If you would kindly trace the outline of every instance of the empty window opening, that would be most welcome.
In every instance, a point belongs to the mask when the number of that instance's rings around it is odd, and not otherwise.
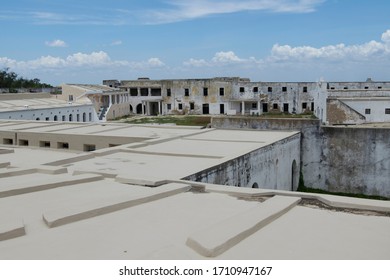
[[[78,114],[76,114],[76,119],[78,123],[80,120],[80,115]]]
[[[282,87],[282,92],[287,92],[287,87]]]
[[[219,91],[220,96],[224,96],[224,88],[220,88]]]
[[[378,86],[378,89],[382,89],[382,87],[380,86]]]
[[[49,121],[49,117],[47,117],[46,116],[45,121]]]
[[[136,88],[130,88],[130,95],[134,97],[134,96],[138,96],[138,89]]]
[[[257,103],[252,103],[251,106],[252,109],[257,109]]]
[[[65,142],[58,142],[57,144],[57,148],[60,149],[69,149],[69,143]]]
[[[86,122],[86,113],[83,113],[82,116],[82,121],[85,122]]]
[[[48,148],[50,148],[50,141],[40,141],[39,143],[39,147]]]
[[[368,85],[367,87],[366,85],[364,89],[369,89]]]
[[[390,114],[390,108],[385,108],[385,114]]]
[[[278,109],[278,104],[276,103],[273,104],[273,109],[276,110]]]
[[[148,96],[149,94],[149,89],[147,88],[141,88],[140,90],[141,96]]]
[[[263,103],[262,106],[263,112],[266,113],[268,112],[268,103]]]
[[[8,145],[13,145],[13,139],[9,138],[4,138],[3,140],[3,144]]]
[[[314,108],[315,106],[314,102],[311,102],[311,111],[314,112]]]
[[[288,103],[284,103],[283,106],[283,112],[288,113],[289,111],[289,104]]]
[[[272,87],[268,87],[268,92],[272,92],[273,88],[272,90]]]
[[[58,118],[56,114],[53,119],[55,120],[53,121],[58,121]]]
[[[347,86],[342,89],[346,90],[348,89],[348,88]]]
[[[329,89],[334,90],[335,90],[335,87],[332,87]]]
[[[37,119],[36,117],[36,121],[39,121],[40,120],[39,116]]]
[[[19,146],[28,146],[29,145],[29,141],[24,139],[19,139]]]
[[[306,93],[308,89],[307,90],[307,86],[304,86],[303,88],[303,92]]]
[[[170,111],[171,109],[171,104],[169,104],[171,103],[167,104],[167,110]]]
[[[170,97],[171,95],[171,89],[169,88],[167,88],[167,96]]]
[[[365,110],[365,114],[371,114],[371,109],[370,108],[366,108]]]
[[[89,113],[89,118],[88,118],[90,122],[92,121],[92,113]],[[130,107],[132,112],[132,108]],[[131,106],[131,105],[130,105]]]
[[[84,149],[82,149],[86,152],[95,151],[96,149],[96,145],[90,144],[84,144]]]
[[[240,90],[240,94],[241,93],[245,92],[245,88],[244,87],[240,87],[239,92]]]
[[[209,114],[209,104],[203,104],[202,107],[202,113],[205,114]]]
[[[151,96],[161,96],[161,88],[152,88],[151,91]]]
[[[190,102],[190,110],[194,110],[195,106],[194,107],[194,102]]]
[[[65,115],[62,116],[62,121],[65,121]]]
[[[185,88],[184,90],[185,96],[189,96],[189,88]]]
[[[220,114],[225,114],[225,105],[224,104],[220,104]]]
[[[73,95],[69,95],[68,97],[68,101],[73,101]]]
[[[178,103],[178,109],[181,110],[183,109],[183,104],[182,103]]]
[[[258,87],[254,87],[253,90],[253,92],[257,93],[258,91]]]
[[[259,188],[258,184],[255,182],[254,184],[253,182],[252,188],[257,189]]]
[[[69,116],[69,121],[71,122],[73,119],[73,117],[71,113]]]
[[[204,96],[208,96],[208,88],[206,87],[204,88],[203,89],[203,94]]]

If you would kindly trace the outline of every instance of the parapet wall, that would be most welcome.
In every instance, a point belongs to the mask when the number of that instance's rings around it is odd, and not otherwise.
[[[295,119],[267,119],[251,117],[238,118],[234,117],[213,117],[212,122],[212,127],[219,128],[240,128],[266,130],[301,130],[301,136],[300,150],[301,170],[306,186],[334,192],[359,193],[369,195],[376,195],[390,197],[390,128],[381,128],[326,126],[321,127],[319,120]],[[285,174],[289,174],[289,169],[285,169]]]
[[[186,180],[217,184],[228,185],[241,187],[274,189],[291,191],[296,190],[298,186],[300,163],[300,134],[298,133],[292,136],[264,147],[230,160],[224,163],[208,169],[199,172],[182,179]]]

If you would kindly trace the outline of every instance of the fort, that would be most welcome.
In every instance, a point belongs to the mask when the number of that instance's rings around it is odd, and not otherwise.
[[[257,259],[263,258],[366,259],[387,259],[390,246],[388,238],[390,202],[297,192],[299,180],[307,187],[328,191],[379,196],[390,199],[390,151],[388,142],[390,131],[387,118],[390,114],[390,82],[336,83],[319,82],[307,83],[281,83],[253,82],[240,78],[226,78],[154,81],[144,78],[132,81],[106,80],[103,85],[63,85],[61,95],[54,96],[21,94],[0,96],[1,117],[0,126],[0,258],[26,259],[45,258],[110,259],[132,258],[171,259],[228,258]],[[137,125],[108,121],[122,116],[144,115],[194,114],[212,116],[209,127],[162,125]],[[357,245],[365,242],[369,238],[371,251],[360,251]],[[339,233],[330,237],[327,232],[335,227]],[[284,246],[272,247],[269,240]],[[303,246],[309,237],[311,246]],[[75,244],[85,250],[74,250]],[[286,240],[295,239],[294,245]]]

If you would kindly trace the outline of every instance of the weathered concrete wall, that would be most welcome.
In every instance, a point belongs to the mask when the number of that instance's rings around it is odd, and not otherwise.
[[[12,93],[8,93],[6,94],[0,94],[0,99],[1,101],[10,100],[18,100],[29,99],[33,99],[40,98],[38,99],[45,98],[51,98],[51,94],[49,93],[16,93],[18,94]]]
[[[352,108],[342,101],[338,99],[328,99],[327,105],[327,109],[328,123],[332,125],[333,124],[360,124],[365,122],[366,120],[365,116],[360,113]]]
[[[322,164],[322,159],[323,155],[321,143],[322,143],[323,133],[320,127],[321,121],[314,119],[294,119],[290,118],[284,119],[275,118],[275,119],[270,118],[244,117],[212,117],[211,126],[215,128],[222,128],[226,129],[230,128],[243,129],[272,130],[287,130],[300,131],[301,135],[300,152],[301,170],[307,186],[325,189],[324,170]]]
[[[369,195],[378,195],[390,197],[390,129],[349,127],[323,127],[324,136],[323,141],[323,161],[322,165],[325,170],[325,185],[327,190],[354,193],[361,193]]]
[[[390,197],[390,129],[378,128],[348,127],[330,126],[320,127],[320,120],[290,119],[266,119],[251,117],[212,117],[212,127],[219,128],[234,128],[284,130],[301,130],[300,162],[305,186],[336,192],[358,193]],[[290,169],[285,169],[286,175]]]
[[[256,150],[234,159],[228,161],[224,163],[189,176],[182,179],[202,182],[227,185],[242,187],[246,187],[285,190],[296,190],[298,186],[300,163],[300,133],[262,148]]]

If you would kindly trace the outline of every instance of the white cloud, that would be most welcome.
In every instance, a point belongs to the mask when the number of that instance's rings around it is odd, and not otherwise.
[[[244,60],[235,55],[236,54],[232,51],[228,51],[226,52],[220,51],[222,52],[217,52],[215,55],[212,59],[213,62],[220,63],[228,63],[243,62]]]
[[[46,41],[45,44],[50,47],[66,47],[67,45],[64,41],[57,39],[58,40],[50,41]]]
[[[147,63],[148,66],[155,67],[161,67],[166,65],[158,58],[152,57],[154,58],[150,58]]]
[[[118,40],[114,41],[109,45],[114,46],[122,45],[123,42],[121,40]]]
[[[382,57],[390,54],[390,30],[388,30],[382,34],[382,42],[372,41],[358,45],[347,45],[343,44],[331,45],[318,48],[307,46],[292,47],[289,45],[282,45],[275,44],[272,48],[269,60],[279,61],[294,60],[298,60],[302,61],[315,59],[332,60],[339,60],[352,59],[357,61],[371,59],[378,57]]]
[[[196,1],[190,0],[172,0],[168,2],[170,8],[159,10],[153,10],[146,14],[148,23],[153,24],[168,23],[194,19],[219,14],[233,13],[245,11],[265,11],[291,13],[306,13],[315,11],[316,7],[326,0],[242,0],[200,0]]]
[[[193,58],[189,59],[190,60],[184,62],[183,64],[186,66],[199,67],[210,66],[210,62],[209,64],[206,60],[202,59],[194,59]]]

